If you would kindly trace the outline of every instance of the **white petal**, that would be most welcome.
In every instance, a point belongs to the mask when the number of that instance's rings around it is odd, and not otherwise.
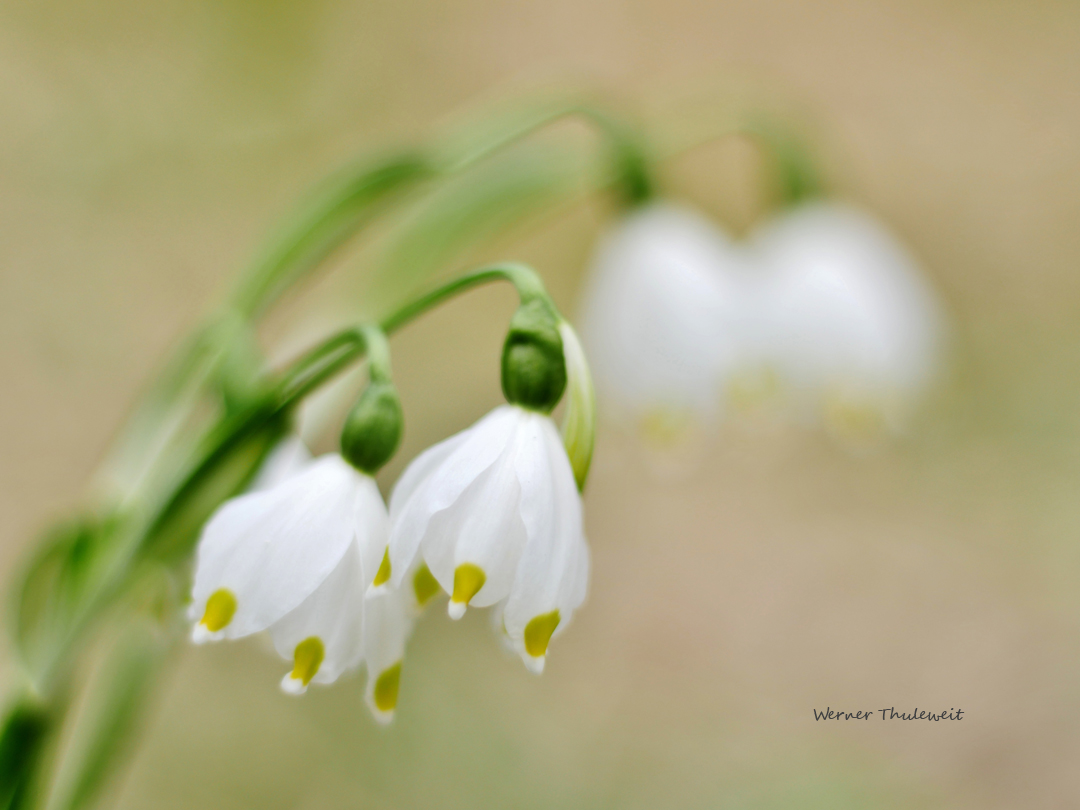
[[[360,663],[364,649],[364,575],[362,570],[360,549],[356,543],[351,543],[337,566],[317,589],[295,609],[270,627],[270,634],[276,649],[283,658],[292,661],[298,645],[310,638],[317,638],[322,645],[323,658],[311,682],[331,683],[344,671],[355,667]],[[294,693],[302,692],[306,686],[301,679],[288,674],[282,682],[283,688]]]
[[[291,435],[281,441],[266,458],[252,482],[248,488],[248,492],[256,492],[270,489],[305,469],[312,461],[311,453],[299,436]]]
[[[393,488],[390,500],[390,523],[392,528],[399,523],[404,509],[418,488],[468,439],[470,430],[466,429],[427,449],[413,460],[407,467]],[[396,586],[401,584],[404,570],[412,567],[417,554],[421,536],[415,532],[399,532],[397,541],[391,542],[392,581]]]
[[[479,607],[488,606],[506,597],[527,535],[518,510],[521,491],[515,468],[515,457],[521,450],[522,437],[520,429],[514,435],[501,456],[470,485],[451,506],[433,517],[424,536],[422,548],[424,559],[443,589],[452,595],[451,608],[460,619],[466,603],[453,601],[456,573],[460,565],[471,564],[480,568],[484,575],[484,584],[467,603]]]
[[[581,503],[570,466],[554,426],[550,425],[544,431],[546,485],[530,488],[523,498],[522,513],[530,530],[528,542],[520,561],[514,583],[507,601],[503,619],[506,632],[530,669],[539,672],[543,667],[543,654],[531,655],[526,642],[526,629],[533,620],[558,610],[558,620],[552,629],[552,636],[565,629],[575,611],[584,600],[588,576],[589,556],[583,533]],[[525,505],[535,496],[535,505]]]
[[[202,616],[210,596],[224,588],[235,598],[235,612],[221,634],[228,638],[236,638],[268,628],[310,596],[338,564],[355,536],[355,505],[360,475],[338,456],[330,454],[312,463],[307,470],[268,491],[239,496],[223,505],[206,524],[199,544],[193,594],[192,616]]]
[[[452,447],[439,449],[439,444],[412,463],[418,469],[413,475],[409,469],[403,477],[403,496],[393,495],[391,499],[393,514],[390,544],[393,583],[398,587],[406,569],[410,566],[434,516],[452,505],[481,474],[494,464],[504,450],[517,425],[519,409],[507,405],[495,409],[472,427],[443,443],[453,443]]]
[[[586,538],[582,532],[580,542],[575,544],[577,551],[576,557],[571,564],[571,573],[564,582],[564,586],[560,591],[560,610],[566,614],[567,620],[565,624],[561,623],[553,635],[560,635],[569,624],[570,616],[585,603],[587,595],[591,571],[591,552]]]
[[[409,464],[396,483],[391,494],[389,509],[392,521],[396,520],[405,505],[419,486],[439,467],[443,464],[460,445],[468,439],[471,428],[458,432],[458,433],[426,449]]]
[[[555,440],[563,464],[568,467],[569,463],[553,422],[550,418],[536,414],[529,414],[528,429],[530,433],[528,451],[519,453],[514,460],[515,467],[514,472],[520,485],[521,495],[518,508],[527,534],[528,542],[550,539],[557,531],[557,518],[556,487],[549,445]]]
[[[483,608],[503,599],[509,591],[527,535],[519,508],[522,490],[518,466],[529,466],[529,459],[542,459],[545,453],[543,425],[554,431],[554,426],[550,419],[517,407],[507,407],[515,425],[509,436],[496,438],[505,442],[502,453],[450,506],[433,516],[423,537],[423,556],[433,575],[451,596],[448,611],[452,618],[461,618],[468,603]],[[475,566],[482,574],[479,590],[467,593],[464,598],[457,592],[458,578],[463,566]]]
[[[370,709],[377,720],[382,723],[390,722],[396,705],[400,671],[407,640],[412,631],[413,619],[407,595],[399,590],[389,590],[367,600],[365,608],[364,658],[368,672],[366,691],[366,698]]]
[[[389,519],[385,503],[374,479],[367,474],[358,474],[358,482],[354,507],[354,522],[356,533],[356,538],[360,551],[364,577],[365,589],[370,585],[374,579],[388,546],[389,534]]]
[[[504,616],[506,599],[495,604],[490,611],[490,621],[491,627],[501,647],[506,651],[516,656],[519,652],[518,648],[509,636],[506,630],[504,622]]]

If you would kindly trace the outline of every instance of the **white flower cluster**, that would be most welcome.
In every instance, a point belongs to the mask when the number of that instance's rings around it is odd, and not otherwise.
[[[855,438],[900,430],[911,406],[930,383],[940,363],[944,321],[938,301],[913,259],[876,221],[850,207],[814,201],[795,206],[763,225],[743,243],[729,238],[709,220],[691,210],[668,203],[651,203],[633,212],[606,237],[594,261],[584,302],[582,331],[601,396],[647,426],[665,428],[715,421],[719,415],[771,401],[801,419],[822,419],[830,428]]]
[[[350,465],[339,453],[312,459],[296,438],[284,444],[266,463],[255,490],[226,502],[206,524],[199,544],[190,615],[194,641],[236,639],[267,630],[279,654],[294,664],[280,685],[287,693],[302,694],[310,683],[329,683],[363,663],[368,671],[367,700],[377,719],[388,722],[395,710],[405,644],[419,611],[441,591],[449,594],[449,616],[460,619],[468,606],[497,606],[499,636],[536,673],[542,672],[551,638],[564,629],[585,598],[589,574],[589,552],[583,531],[582,506],[574,470],[553,419],[544,413],[509,403],[499,407],[470,428],[428,449],[409,465],[394,488],[388,510],[373,478]],[[571,330],[560,326],[572,386],[582,371],[574,367],[580,354]]]

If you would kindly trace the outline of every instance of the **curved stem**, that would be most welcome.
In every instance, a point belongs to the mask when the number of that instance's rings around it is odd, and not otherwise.
[[[638,202],[650,196],[654,185],[639,137],[630,126],[593,104],[565,100],[536,107],[504,126],[487,128],[483,135],[461,138],[450,148],[411,149],[345,174],[327,191],[282,228],[280,235],[243,274],[222,315],[211,322],[247,321],[263,314],[276,299],[353,237],[374,214],[379,203],[385,202],[396,192],[442,176],[459,173],[539,129],[567,117],[579,116],[594,124],[608,139],[613,153],[618,184],[628,202]],[[158,463],[169,442],[159,437],[177,435],[186,426],[207,381],[212,379],[224,353],[216,341],[230,338],[215,328],[203,328],[200,339],[183,347],[141,408],[137,436],[120,436],[118,456],[134,444],[152,449],[134,451],[140,458],[125,464],[142,471]],[[189,395],[179,403],[171,392],[186,391]],[[106,466],[126,466],[114,458]]]
[[[753,138],[764,147],[773,159],[783,204],[794,205],[822,195],[825,190],[820,174],[803,143],[788,130],[772,121],[759,117],[748,120],[742,126],[739,133]]]
[[[354,234],[373,205],[400,188],[437,177],[461,172],[498,151],[542,128],[567,117],[580,116],[594,125],[610,143],[623,192],[629,202],[638,202],[650,196],[654,186],[640,139],[630,126],[596,106],[574,101],[544,106],[501,130],[443,154],[436,149],[405,152],[345,177],[284,229],[284,233],[242,276],[240,284],[231,301],[231,307],[244,317],[257,316],[278,296]]]
[[[368,375],[371,382],[391,382],[391,356],[387,336],[380,327],[373,325],[362,325],[359,329],[365,345],[368,364]]]
[[[282,230],[284,234],[242,274],[239,284],[229,306],[245,318],[257,317],[281,294],[356,233],[375,204],[402,187],[433,177],[439,170],[426,155],[409,152],[376,163],[345,177]]]
[[[174,493],[158,513],[144,539],[143,550],[157,546],[156,538],[164,533],[175,515],[184,514],[184,503],[197,497],[204,484],[238,447],[243,447],[248,440],[259,437],[264,428],[280,423],[294,406],[310,393],[370,352],[373,360],[372,370],[375,375],[389,375],[389,353],[385,337],[449,298],[474,287],[493,281],[506,280],[515,286],[523,303],[537,297],[550,301],[541,281],[534,271],[521,264],[502,264],[486,267],[464,275],[410,302],[383,319],[378,326],[363,326],[346,329],[333,335],[304,355],[282,374],[271,392],[245,410],[222,423],[195,464]]]
[[[349,329],[338,333],[312,349],[292,364],[281,376],[277,384],[278,398],[284,399],[301,398],[322,383],[327,366],[332,368],[336,356],[343,354],[351,355],[354,350],[363,351],[365,345],[364,336],[354,329]]]
[[[548,298],[547,293],[537,274],[525,265],[513,263],[507,263],[485,267],[459,277],[423,295],[399,308],[381,321],[380,326],[386,334],[390,334],[425,312],[452,297],[474,287],[498,280],[505,280],[514,285],[523,303],[537,297]]]
[[[547,298],[547,293],[536,273],[524,265],[508,263],[482,268],[459,277],[405,304],[381,320],[377,327],[351,327],[334,334],[302,358],[297,365],[307,365],[310,357],[325,361],[315,372],[304,378],[302,386],[293,383],[297,375],[292,368],[282,377],[285,381],[279,388],[277,410],[287,409],[350,365],[363,357],[370,346],[364,331],[373,330],[384,338],[444,301],[473,288],[493,281],[506,280],[513,284],[523,302],[535,297]]]
[[[655,185],[641,137],[627,124],[596,105],[577,100],[556,102],[531,111],[529,115],[515,119],[502,130],[489,135],[468,147],[461,149],[459,156],[446,158],[446,172],[461,171],[493,153],[547,126],[566,118],[579,117],[593,125],[609,142],[617,172],[618,182],[627,201],[634,204],[643,201],[654,193]]]
[[[722,126],[711,125],[706,133],[660,151],[660,159],[681,155],[715,142],[734,136],[748,137],[760,147],[772,162],[782,205],[791,206],[826,194],[826,186],[819,170],[804,143],[788,128],[767,117],[760,115],[748,115],[726,120]]]

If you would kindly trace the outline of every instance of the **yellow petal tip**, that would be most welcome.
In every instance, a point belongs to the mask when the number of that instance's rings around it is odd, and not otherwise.
[[[451,605],[459,604],[463,607],[460,613],[464,614],[464,608],[477,593],[482,589],[486,579],[486,574],[480,567],[472,563],[462,563],[455,569],[454,576],[453,592],[451,596]]]
[[[391,576],[391,564],[389,556],[389,549],[387,548],[384,552],[379,568],[372,584],[376,588],[388,582]]]
[[[401,662],[399,661],[386,669],[379,675],[374,684],[372,695],[372,703],[377,712],[377,717],[382,721],[389,722],[396,707],[399,692],[401,668]]]
[[[559,623],[561,618],[558,609],[548,613],[537,616],[528,622],[524,631],[524,643],[526,652],[532,659],[542,659],[545,655],[552,635]],[[540,663],[541,671],[544,665]]]
[[[237,609],[237,601],[235,596],[229,589],[221,588],[212,593],[207,601],[203,616],[199,623],[210,633],[217,633],[230,623]]]
[[[306,688],[321,666],[325,656],[325,646],[318,636],[311,636],[298,643],[294,652],[294,667],[292,673],[287,677],[298,682],[302,687]]]
[[[437,581],[426,564],[421,564],[414,575],[412,584],[415,597],[419,607],[423,607],[433,598],[438,594],[440,587]]]

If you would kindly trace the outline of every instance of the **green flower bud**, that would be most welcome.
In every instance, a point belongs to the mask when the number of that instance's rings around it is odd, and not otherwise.
[[[502,353],[502,388],[508,402],[545,413],[551,412],[561,398],[567,383],[567,375],[557,317],[548,303],[541,298],[533,298],[520,306],[512,319]]]
[[[400,443],[403,430],[403,414],[399,398],[393,385],[385,381],[373,381],[367,387],[347,417],[341,436],[341,453],[350,464],[363,472],[373,475],[392,457]]]

